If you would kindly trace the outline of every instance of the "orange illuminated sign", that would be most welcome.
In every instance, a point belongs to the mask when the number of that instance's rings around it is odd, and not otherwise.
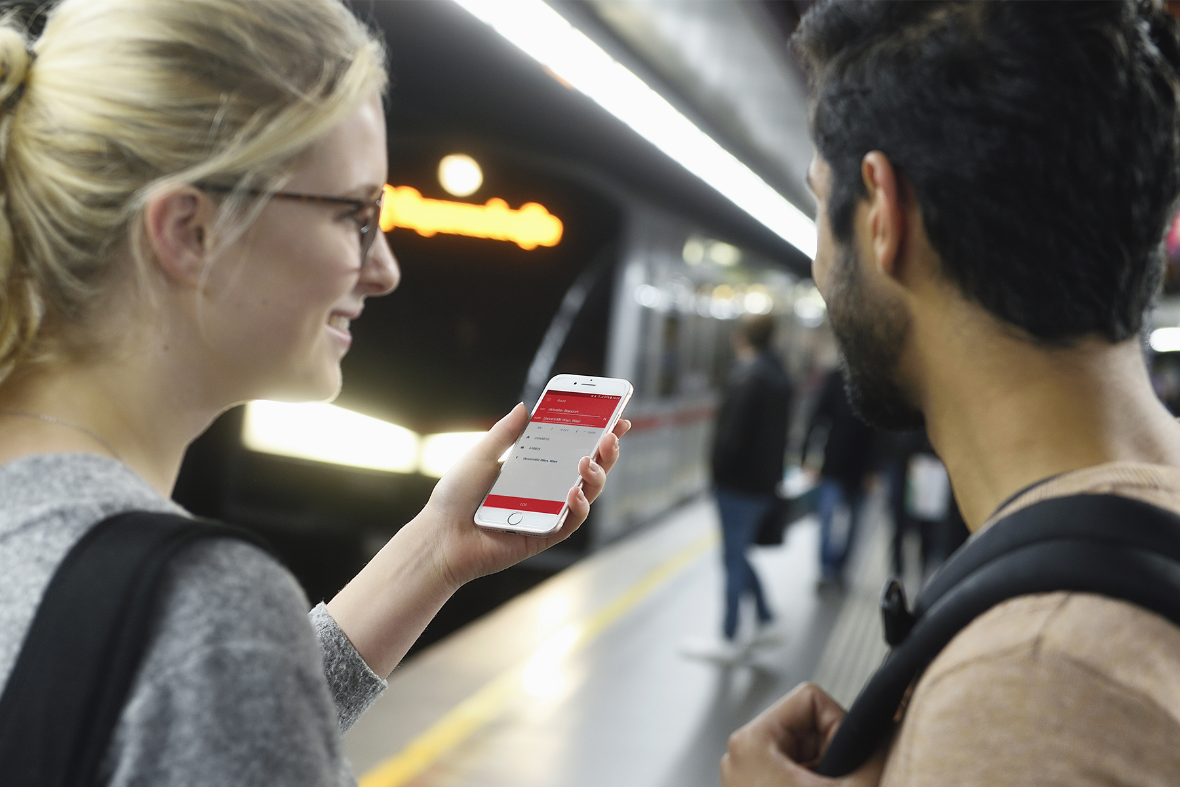
[[[527,250],[540,246],[554,247],[560,240],[563,232],[563,223],[540,204],[530,202],[513,211],[503,199],[493,198],[482,205],[424,198],[419,191],[411,187],[385,185],[384,200],[380,218],[381,229],[388,232],[396,227],[412,229],[427,237],[440,233],[512,241]]]

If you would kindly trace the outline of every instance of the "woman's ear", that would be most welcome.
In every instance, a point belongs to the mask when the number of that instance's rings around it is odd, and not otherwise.
[[[180,186],[161,191],[149,199],[144,210],[145,230],[155,263],[168,280],[183,287],[197,288],[206,267],[211,248],[212,227],[216,214],[213,203],[206,194],[191,186]]]

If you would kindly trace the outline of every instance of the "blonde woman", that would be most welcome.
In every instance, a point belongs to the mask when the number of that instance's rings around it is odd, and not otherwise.
[[[360,317],[366,298],[386,294],[398,285],[398,267],[376,223],[387,164],[381,95],[386,81],[383,48],[337,0],[63,0],[35,42],[10,23],[0,27],[0,681],[7,678],[45,586],[62,557],[94,523],[124,510],[179,511],[168,498],[186,447],[225,408],[249,399],[324,400],[338,392],[350,321]],[[581,523],[618,455],[618,435],[603,437],[600,464],[582,459],[583,489],[570,490],[570,522],[550,540],[486,533],[473,527],[472,513],[497,472],[497,459],[524,426],[528,414],[518,405],[437,487],[429,502],[337,597],[311,610],[293,578],[271,558],[247,543],[214,539],[192,546],[171,563],[149,645],[100,772],[108,785],[324,785],[350,782],[339,736],[381,692],[386,677],[453,590],[477,576],[501,569],[565,537]]]

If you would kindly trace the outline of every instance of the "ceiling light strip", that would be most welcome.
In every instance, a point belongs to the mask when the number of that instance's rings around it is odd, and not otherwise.
[[[457,4],[488,25],[534,59],[608,110],[628,126],[810,258],[816,255],[816,230],[814,222],[749,168],[701,130],[648,85],[612,57],[541,0],[454,0]]]

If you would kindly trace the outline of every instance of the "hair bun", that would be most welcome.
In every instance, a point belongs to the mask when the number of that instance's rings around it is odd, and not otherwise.
[[[0,25],[0,106],[14,102],[22,93],[34,56],[28,45],[26,37],[18,30],[6,25]]]

